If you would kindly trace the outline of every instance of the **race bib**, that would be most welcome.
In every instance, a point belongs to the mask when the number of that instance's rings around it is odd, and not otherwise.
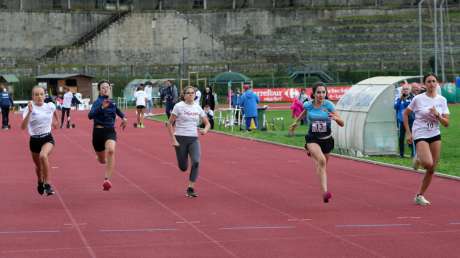
[[[429,131],[437,129],[437,122],[435,121],[429,120],[425,120],[425,125],[427,130]]]
[[[325,121],[313,121],[311,127],[312,125],[312,132],[317,133],[315,132],[322,133],[327,132],[327,122]]]

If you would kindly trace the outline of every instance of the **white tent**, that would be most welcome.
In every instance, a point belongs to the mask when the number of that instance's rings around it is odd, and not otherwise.
[[[394,104],[396,89],[402,81],[411,82],[418,81],[421,77],[407,76],[381,76],[370,78],[362,81],[352,87],[339,101],[336,106],[336,110],[344,120],[345,124],[343,128],[338,127],[334,122],[332,125],[332,131],[335,136],[335,148],[340,153],[350,154],[355,156],[370,155],[380,155],[395,154],[399,153],[397,141],[398,134],[395,116]]]

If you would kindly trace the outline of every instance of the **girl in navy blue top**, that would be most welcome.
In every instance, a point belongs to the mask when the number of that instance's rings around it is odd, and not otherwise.
[[[112,187],[112,183],[110,181],[113,173],[115,162],[115,149],[117,136],[114,128],[115,124],[116,115],[123,119],[120,128],[125,129],[127,124],[127,119],[123,112],[109,99],[111,88],[110,82],[104,80],[98,83],[99,97],[93,104],[88,116],[88,117],[94,121],[92,141],[93,147],[97,155],[98,161],[102,164],[107,164],[106,166],[105,179],[103,183],[103,190],[107,191]]]
[[[306,142],[305,147],[307,154],[315,160],[316,172],[319,176],[323,193],[323,200],[326,204],[332,196],[327,187],[327,179],[326,166],[329,158],[329,154],[334,147],[334,141],[331,130],[331,123],[333,119],[339,126],[343,127],[344,123],[336,111],[333,103],[326,99],[327,93],[327,87],[321,83],[313,85],[312,91],[313,89],[312,98],[313,100],[305,103],[303,112],[296,118],[294,123],[290,126],[290,130],[293,132],[297,125],[297,123],[307,115],[309,122],[309,129],[307,134],[305,137]]]

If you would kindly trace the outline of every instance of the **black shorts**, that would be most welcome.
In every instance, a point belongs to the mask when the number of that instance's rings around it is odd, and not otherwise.
[[[139,105],[135,107],[138,109],[143,109],[146,107],[142,105]]]
[[[116,141],[117,137],[116,132],[114,128],[93,128],[93,136],[92,141],[93,147],[96,152],[100,152],[105,150],[105,144],[107,140],[112,140]]]
[[[50,143],[54,145],[55,145],[55,141],[51,133],[48,133],[48,134],[33,136],[30,137],[29,144],[30,151],[33,153],[40,153],[43,145],[47,144],[45,143]]]
[[[421,138],[414,140],[414,144],[417,145],[418,142],[424,141],[428,143],[429,144],[430,144],[436,141],[440,141],[441,140],[441,136],[440,134],[433,137],[427,138]]]
[[[329,154],[334,148],[334,139],[332,136],[328,138],[324,139],[320,139],[315,137],[309,136],[311,135],[307,135],[305,136],[306,144],[313,143],[317,143],[320,147],[323,153],[325,154]]]

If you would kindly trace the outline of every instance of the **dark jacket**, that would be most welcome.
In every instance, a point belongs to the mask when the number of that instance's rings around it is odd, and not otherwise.
[[[88,118],[94,120],[94,126],[99,125],[103,126],[105,128],[114,128],[116,116],[117,114],[121,118],[125,117],[124,113],[110,100],[110,104],[107,108],[103,109],[102,106],[103,101],[109,98],[106,96],[99,96],[97,100],[93,104],[89,113],[88,114]]]
[[[0,107],[8,108],[12,106],[13,105],[13,101],[11,95],[7,91],[3,91],[1,92],[0,93]]]

